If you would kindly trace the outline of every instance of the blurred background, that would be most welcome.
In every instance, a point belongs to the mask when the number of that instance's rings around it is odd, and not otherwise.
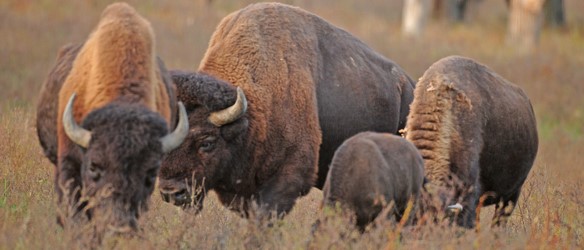
[[[398,63],[416,80],[432,63],[445,56],[455,54],[471,57],[487,65],[511,81],[522,86],[533,100],[540,115],[550,116],[546,122],[574,124],[573,133],[581,133],[580,125],[584,124],[583,101],[573,94],[584,94],[584,84],[579,83],[584,77],[584,73],[579,69],[584,63],[584,1],[569,0],[371,0],[366,2],[354,0],[290,0],[281,2],[299,6],[320,16],[355,35],[380,53]],[[41,84],[52,64],[60,47],[68,43],[82,42],[95,26],[104,7],[113,1],[102,0],[64,1],[36,0],[2,0],[0,4],[0,33],[2,37],[0,72],[1,89],[0,101],[25,106],[34,102]],[[242,0],[192,0],[154,1],[128,1],[153,24],[156,33],[158,52],[170,68],[196,69],[214,29],[223,16],[256,1]],[[541,28],[536,36],[520,33],[510,36],[510,23],[529,23],[520,21],[510,22],[510,7],[514,5],[509,2],[539,2]],[[560,19],[547,16],[546,6],[553,2],[561,2],[563,12]],[[406,18],[405,13],[414,13],[412,18]],[[462,13],[459,7],[463,1],[465,7]],[[418,2],[426,6],[418,6],[409,2]],[[531,9],[524,16],[529,16]]]
[[[432,63],[445,56],[460,55],[475,59],[524,89],[531,99],[537,116],[540,144],[538,157],[523,191],[519,206],[513,217],[511,229],[515,232],[541,232],[549,240],[568,240],[581,245],[584,225],[584,195],[581,191],[584,186],[584,14],[584,0],[288,0],[281,2],[301,7],[348,31],[386,57],[396,62],[414,79],[418,79]],[[82,42],[96,25],[103,9],[113,1],[98,0],[0,0],[0,248],[27,247],[59,246],[60,232],[54,221],[53,166],[43,157],[36,137],[35,124],[36,100],[45,77],[51,68],[60,47],[66,44]],[[128,0],[153,25],[157,41],[156,49],[169,68],[195,70],[202,58],[213,30],[223,17],[256,1],[244,0]],[[156,193],[153,198],[155,215],[148,224],[155,235],[164,221],[166,235],[172,235],[170,227],[185,222],[183,215],[161,203]],[[293,211],[300,224],[291,226],[292,230],[306,231],[317,212],[319,192],[299,205],[304,212]],[[221,223],[227,223],[223,215],[215,215]],[[42,235],[55,231],[57,238]]]

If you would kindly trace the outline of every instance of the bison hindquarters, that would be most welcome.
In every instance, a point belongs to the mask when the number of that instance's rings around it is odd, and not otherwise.
[[[476,219],[475,209],[484,195],[493,195],[484,201],[483,206],[497,204],[494,220],[496,225],[508,218],[517,202],[521,188],[533,164],[538,148],[538,140],[535,116],[529,99],[520,87],[509,82],[485,66],[467,58],[456,56],[450,56],[435,63],[426,71],[416,86],[414,97],[406,127],[407,137],[420,151],[425,162],[426,177],[435,185],[447,189],[448,197],[441,197],[445,207],[459,201],[464,207],[457,219],[459,225],[472,228]]]

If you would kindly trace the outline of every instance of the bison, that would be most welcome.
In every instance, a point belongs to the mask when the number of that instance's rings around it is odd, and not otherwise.
[[[171,152],[163,162],[159,176],[161,193],[164,200],[180,206],[188,206],[196,202],[198,210],[207,190],[215,190],[221,202],[240,212],[248,212],[251,204],[256,203],[265,211],[275,211],[279,215],[286,213],[294,206],[296,198],[306,194],[314,184],[322,188],[334,150],[347,138],[361,131],[373,131],[395,133],[403,126],[413,97],[414,83],[398,65],[380,55],[352,35],[317,16],[299,8],[277,3],[261,3],[251,5],[227,16],[219,24],[211,39],[209,46],[197,72],[193,73],[176,71],[172,74],[178,90],[178,97],[187,108],[191,130],[181,147]]]
[[[538,148],[538,138],[534,113],[528,98],[521,88],[509,82],[485,66],[467,58],[456,56],[452,56],[440,60],[432,65],[424,74],[417,84],[406,127],[406,136],[420,151],[425,163],[426,176],[443,202],[456,201],[460,200],[463,210],[455,219],[458,225],[473,228],[475,220],[475,210],[479,202],[479,197],[485,197],[482,206],[496,204],[493,225],[504,223],[515,207],[523,184],[533,164]]]
[[[357,226],[362,230],[375,219],[386,205],[390,205],[391,210],[389,214],[399,221],[403,214],[410,200],[416,204],[424,181],[424,162],[415,146],[407,140],[395,135],[384,133],[362,132],[346,140],[335,152],[323,190],[324,200],[324,205],[334,206],[338,201],[343,208],[348,208],[355,213]]]
[[[43,86],[38,107],[37,121],[38,135],[46,156],[56,165],[55,184],[59,204],[72,213],[58,215],[62,226],[69,218],[79,222],[82,217],[89,221],[97,218],[119,232],[135,229],[140,212],[146,208],[147,202],[153,190],[163,154],[179,146],[188,133],[188,119],[183,105],[176,102],[174,86],[161,60],[156,58],[154,34],[149,22],[143,18],[131,7],[124,3],[115,3],[106,8],[97,27],[83,45],[69,45],[62,49],[53,68]],[[179,120],[175,130],[169,134],[169,129],[175,125],[177,105],[179,110]]]

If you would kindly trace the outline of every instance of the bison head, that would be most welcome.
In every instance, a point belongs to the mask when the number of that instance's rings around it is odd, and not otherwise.
[[[63,127],[68,137],[80,147],[80,170],[81,190],[78,211],[83,211],[87,219],[102,222],[116,231],[124,232],[137,228],[137,220],[141,211],[146,209],[147,202],[153,190],[163,154],[174,149],[181,144],[188,132],[188,123],[184,106],[179,102],[179,122],[174,132],[168,134],[167,124],[162,116],[140,105],[114,102],[93,111],[88,114],[83,121],[82,126],[78,125],[73,118],[73,103],[76,98],[73,94],[66,107],[63,117]]]
[[[204,74],[178,72],[170,72],[177,87],[179,100],[183,101],[187,108],[190,131],[184,143],[165,158],[162,165],[159,178],[159,187],[163,200],[184,208],[194,205],[195,211],[200,211],[206,190],[222,188],[228,191],[232,189],[232,184],[238,180],[230,180],[228,176],[234,171],[239,171],[237,167],[245,157],[244,140],[248,127],[248,121],[244,115],[247,108],[247,101],[242,90],[215,78]]]
[[[451,178],[453,179],[448,181],[448,185],[439,185],[425,178],[422,188],[420,207],[420,215],[425,217],[435,223],[441,223],[444,221],[451,223],[457,220],[461,220],[461,214],[470,212],[466,209],[462,200],[463,193],[456,193],[455,187],[460,187],[460,182],[454,177]]]

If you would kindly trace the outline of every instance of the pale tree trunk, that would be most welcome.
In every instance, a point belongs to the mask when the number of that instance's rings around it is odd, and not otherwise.
[[[402,29],[403,33],[407,36],[419,36],[422,32],[425,26],[430,7],[430,0],[404,0],[404,6],[402,15]]]
[[[564,4],[562,0],[547,0],[544,6],[545,18],[545,23],[550,26],[560,28],[565,26]]]
[[[469,1],[465,0],[449,0],[448,5],[448,11],[450,19],[456,22],[460,22],[464,21],[467,3]]]
[[[511,45],[522,51],[530,51],[534,49],[538,42],[543,19],[542,11],[544,2],[544,0],[511,0],[510,3],[509,21],[508,26],[507,42]]]
[[[432,17],[435,19],[441,19],[445,13],[450,21],[455,22],[465,22],[465,17],[467,6],[473,1],[465,0],[434,0],[432,8]]]
[[[443,10],[444,0],[434,0],[432,6],[432,18],[435,19],[441,19],[443,14]]]

